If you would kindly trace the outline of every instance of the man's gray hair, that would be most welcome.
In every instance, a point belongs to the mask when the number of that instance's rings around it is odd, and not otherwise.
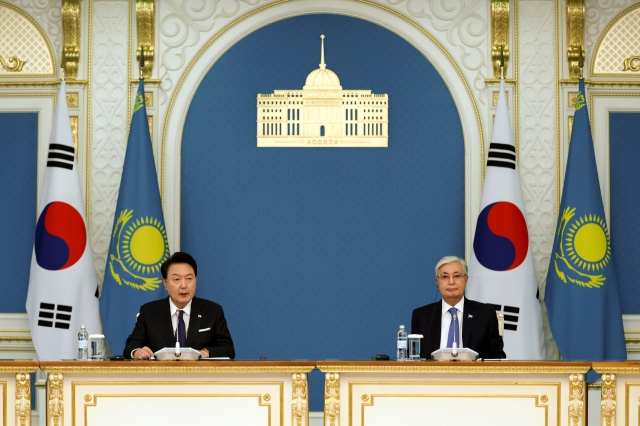
[[[435,274],[437,279],[438,277],[438,271],[440,267],[446,264],[457,262],[461,264],[464,270],[465,275],[469,274],[468,273],[468,267],[467,262],[463,259],[456,256],[443,256],[437,263],[435,267]]]

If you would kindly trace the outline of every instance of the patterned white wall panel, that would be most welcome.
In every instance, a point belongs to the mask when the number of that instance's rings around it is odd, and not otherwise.
[[[556,104],[555,81],[556,77],[555,34],[555,17],[554,2],[546,1],[524,1],[518,3],[519,43],[519,104],[520,126],[520,161],[527,217],[531,235],[533,252],[539,279],[543,280],[546,274],[553,241],[556,218],[556,144],[555,137],[556,119]]]
[[[491,78],[487,64],[489,56],[488,50],[490,37],[490,11],[488,2],[480,0],[460,1],[453,2],[446,0],[380,0],[376,2],[381,4],[414,21],[432,35],[451,54],[458,65],[463,71],[464,76],[472,87],[477,102],[485,107],[489,107],[490,102],[488,97],[489,93],[486,89],[485,78]]]
[[[587,74],[591,67],[592,56],[598,39],[608,24],[621,12],[625,9],[639,2],[638,0],[585,0],[585,64],[584,66],[585,78],[589,78]]]
[[[30,15],[42,28],[49,38],[54,50],[57,65],[60,63],[62,48],[62,29],[61,12],[62,0],[3,0],[21,9]]]
[[[546,277],[553,242],[556,219],[556,103],[555,4],[551,1],[520,1],[518,5],[518,61],[519,73],[518,80],[519,92],[519,148],[522,183],[533,255],[539,282],[543,283]],[[540,295],[544,297],[544,288],[542,284]],[[547,338],[550,339],[547,325]]]
[[[129,1],[96,1],[91,3],[91,23],[92,27],[90,75],[91,80],[90,95],[91,125],[91,138],[90,228],[92,247],[100,285],[103,278],[117,198],[126,147],[128,123],[127,98],[128,94],[128,71]],[[87,3],[82,4],[87,7]]]
[[[239,17],[274,1],[246,0],[229,0],[205,2],[197,0],[187,0],[183,1],[171,0],[156,2],[157,8],[157,24],[159,28],[159,40],[157,44],[156,56],[159,60],[159,77],[162,81],[159,105],[166,105],[178,82],[189,64],[211,37]]]

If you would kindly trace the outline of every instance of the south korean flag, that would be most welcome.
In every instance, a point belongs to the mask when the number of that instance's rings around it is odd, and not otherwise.
[[[484,186],[474,239],[472,256],[469,267],[469,280],[466,291],[467,298],[492,305],[504,315],[504,351],[509,359],[520,360],[539,360],[545,358],[544,339],[540,304],[538,298],[538,285],[531,251],[516,153],[506,102],[504,83],[502,79],[492,135],[487,160]]]

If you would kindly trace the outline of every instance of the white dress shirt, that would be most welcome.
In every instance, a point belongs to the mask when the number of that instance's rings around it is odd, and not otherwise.
[[[452,321],[452,317],[448,310],[452,307],[455,307],[458,311],[457,316],[457,320],[459,328],[458,333],[456,333],[456,337],[457,347],[459,348],[463,347],[462,342],[462,329],[463,323],[464,301],[464,295],[461,300],[454,306],[447,304],[443,298],[442,302],[441,333],[440,348],[446,348],[449,333],[449,329]]]

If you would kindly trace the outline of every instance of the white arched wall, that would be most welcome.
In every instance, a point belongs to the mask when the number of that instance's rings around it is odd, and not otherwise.
[[[258,9],[230,26],[210,40],[187,68],[174,93],[166,118],[162,144],[162,180],[165,221],[167,227],[170,246],[177,251],[180,246],[180,188],[182,135],[187,114],[192,100],[200,84],[210,69],[223,54],[241,39],[260,28],[280,20],[302,15],[320,13],[333,13],[363,19],[384,27],[397,34],[410,43],[430,61],[442,77],[450,92],[457,107],[464,135],[465,207],[465,245],[468,252],[471,244],[481,193],[483,153],[483,133],[477,108],[470,87],[450,55],[424,31],[411,21],[383,7],[365,3],[359,3],[343,0],[329,0],[321,3],[311,0],[301,0]]]

